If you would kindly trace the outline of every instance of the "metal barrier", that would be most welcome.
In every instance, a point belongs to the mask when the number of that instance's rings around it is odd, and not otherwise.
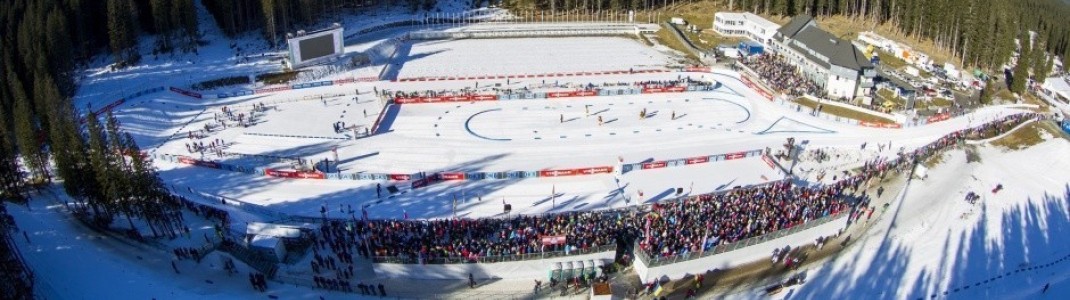
[[[636,258],[642,260],[644,264],[649,267],[654,267],[682,262],[701,258],[716,255],[741,249],[797,233],[801,231],[809,229],[849,215],[848,211],[844,211],[830,215],[804,223],[800,225],[762,235],[741,240],[733,243],[717,245],[710,250],[696,253],[694,252],[683,254],[664,257],[660,256],[650,257],[648,254],[641,250],[634,251]],[[640,249],[637,241],[634,249]]]
[[[616,251],[616,244],[609,244],[596,247],[571,251],[557,251],[511,255],[491,256],[479,257],[474,259],[470,258],[456,257],[438,258],[426,259],[415,257],[387,257],[377,256],[371,258],[374,263],[416,264],[454,264],[477,263],[492,263],[536,260],[599,253],[612,251]]]

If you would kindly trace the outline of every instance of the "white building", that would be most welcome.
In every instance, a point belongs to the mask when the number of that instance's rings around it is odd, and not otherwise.
[[[786,25],[779,28],[774,37],[772,45],[773,50],[798,68],[803,75],[825,89],[830,99],[853,99],[857,97],[869,95],[874,86],[875,68],[866,56],[849,42],[836,37],[818,27],[812,17],[803,15],[794,18]]]
[[[1058,103],[1051,103],[1061,107],[1067,107],[1070,103],[1070,82],[1067,82],[1070,78],[1056,77],[1048,77],[1040,87],[1040,91],[1043,95],[1048,97],[1049,101],[1054,100]]]
[[[714,17],[713,28],[717,33],[723,36],[734,37],[742,37],[750,39],[768,47],[770,44],[774,35],[780,26],[757,15],[750,13],[717,12]]]

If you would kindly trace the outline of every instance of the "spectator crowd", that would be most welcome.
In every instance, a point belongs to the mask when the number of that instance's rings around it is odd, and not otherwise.
[[[798,97],[807,94],[813,95],[820,98],[825,98],[825,94],[824,90],[812,81],[805,78],[802,74],[797,71],[797,68],[776,55],[764,53],[741,60],[743,64],[756,72],[766,83],[771,85],[775,89],[785,93],[793,97]]]

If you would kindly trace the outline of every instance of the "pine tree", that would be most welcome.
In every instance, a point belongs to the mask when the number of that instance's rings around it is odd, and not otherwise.
[[[48,175],[46,161],[46,156],[40,144],[38,126],[37,120],[32,110],[30,101],[24,92],[22,82],[13,74],[9,74],[10,81],[10,88],[14,101],[14,126],[17,145],[26,167],[30,172],[31,178],[36,179],[47,179]]]
[[[6,121],[12,117],[0,102],[0,198],[9,198],[19,200],[23,199],[22,185],[24,172],[19,169],[17,152],[15,152],[14,141],[11,133],[8,129]]]
[[[151,8],[154,30],[157,35],[157,50],[161,52],[168,52],[172,51],[175,28],[173,21],[179,21],[173,18],[172,13],[177,10],[172,4],[172,0],[151,0],[150,4]]]
[[[133,48],[136,43],[134,29],[134,23],[132,19],[133,8],[130,5],[129,1],[123,0],[108,0],[108,16],[107,20],[109,40],[112,52],[115,57],[116,62],[122,65],[136,62],[136,52]]]
[[[1032,55],[1032,46],[1027,33],[1019,39],[1020,49],[1017,62],[1014,68],[1010,88],[1011,91],[1017,93],[1022,93],[1025,91],[1026,85],[1029,75],[1029,69],[1031,65],[1030,59]]]
[[[99,197],[91,197],[87,199],[94,212],[94,215],[105,224],[111,223],[115,213],[121,209],[114,200],[120,197],[115,176],[116,174],[111,163],[110,154],[107,148],[106,136],[99,122],[98,116],[94,113],[89,113],[86,117],[86,126],[88,133],[88,153],[89,161],[98,184],[98,191]]]

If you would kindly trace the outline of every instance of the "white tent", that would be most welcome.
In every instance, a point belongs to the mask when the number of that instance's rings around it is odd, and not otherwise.
[[[254,235],[249,243],[249,247],[255,251],[268,252],[272,254],[279,261],[283,261],[286,255],[287,251],[282,239],[278,237],[262,235]]]

